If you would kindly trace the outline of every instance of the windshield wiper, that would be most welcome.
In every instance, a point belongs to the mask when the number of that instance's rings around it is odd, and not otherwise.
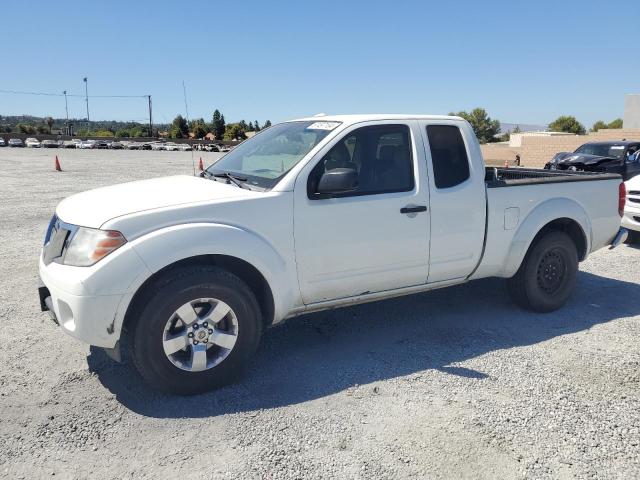
[[[247,178],[228,172],[220,172],[218,173],[213,173],[212,176],[219,178],[226,178],[230,182],[241,188],[249,188],[242,184],[242,182],[247,182]]]

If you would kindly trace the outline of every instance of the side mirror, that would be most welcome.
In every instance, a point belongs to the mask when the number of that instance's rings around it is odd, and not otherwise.
[[[348,168],[337,168],[325,172],[321,177],[318,183],[317,193],[321,195],[332,195],[349,192],[355,190],[358,184],[358,175],[356,170]]]
[[[630,155],[627,159],[627,163],[634,163],[639,161],[640,159],[640,151],[636,151],[636,152]]]

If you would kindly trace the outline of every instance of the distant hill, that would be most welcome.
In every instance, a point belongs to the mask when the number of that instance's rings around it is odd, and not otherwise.
[[[35,127],[43,127],[45,124],[44,117],[39,117],[27,115],[11,116],[6,116],[0,115],[0,132],[5,133],[16,131],[19,124]],[[116,131],[124,129],[129,130],[138,127],[148,128],[148,124],[144,123],[134,122],[112,121],[107,120],[105,121],[90,121],[88,126],[89,130],[94,131],[105,130]],[[83,129],[87,129],[87,124],[86,120],[80,119],[69,119],[69,122],[73,124],[76,131]],[[54,132],[63,130],[66,119],[62,118],[54,118],[52,129]],[[154,129],[166,130],[169,125],[161,124],[154,124]]]
[[[513,131],[516,127],[516,126],[520,128],[520,131],[524,132],[533,131],[543,131],[547,129],[546,125],[517,124],[515,123],[504,123],[500,122],[500,133],[505,133]]]

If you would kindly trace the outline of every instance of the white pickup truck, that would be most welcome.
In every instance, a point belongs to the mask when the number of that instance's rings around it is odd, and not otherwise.
[[[278,124],[245,141],[198,176],[173,176],[106,187],[71,196],[60,203],[48,228],[40,261],[40,302],[65,332],[89,344],[104,348],[117,359],[124,344],[140,374],[153,386],[173,393],[192,394],[228,384],[242,371],[257,348],[263,328],[304,313],[424,291],[487,277],[505,277],[513,299],[522,307],[545,313],[563,306],[574,288],[579,263],[595,250],[624,241],[625,231],[618,229],[626,195],[619,175],[535,170],[486,168],[471,126],[459,117],[407,115],[353,115],[313,117]]]

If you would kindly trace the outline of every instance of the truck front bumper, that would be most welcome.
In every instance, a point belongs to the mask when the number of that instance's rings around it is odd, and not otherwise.
[[[114,253],[92,267],[77,267],[67,266],[56,263],[45,264],[41,256],[39,266],[40,283],[38,287],[38,291],[41,309],[49,314],[55,323],[59,325],[65,333],[85,343],[108,349],[114,348],[120,337],[120,331],[127,308],[135,292],[136,279],[140,276],[144,276],[146,268],[132,248],[122,247],[122,251]]]

